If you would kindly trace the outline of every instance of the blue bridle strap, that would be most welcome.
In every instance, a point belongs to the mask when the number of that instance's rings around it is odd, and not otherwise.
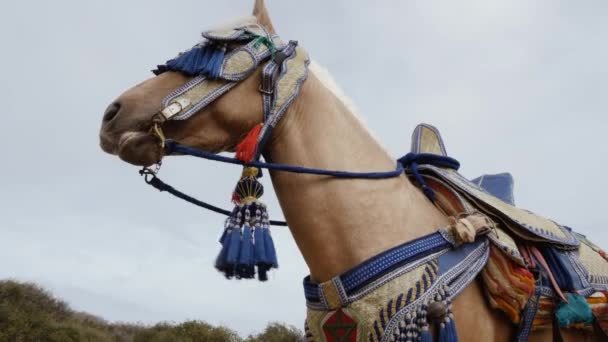
[[[187,155],[220,162],[239,165],[245,165],[264,169],[304,174],[310,174],[349,179],[384,179],[398,177],[407,169],[413,174],[416,181],[429,197],[428,190],[432,195],[432,191],[418,172],[417,163],[426,164],[431,164],[436,166],[455,169],[459,169],[459,162],[453,158],[425,153],[418,154],[410,153],[399,159],[395,170],[382,172],[356,172],[333,170],[326,170],[314,168],[257,161],[246,163],[238,159],[224,156],[182,145],[172,140],[165,140],[165,155],[177,154],[182,155]],[[139,173],[144,176],[147,183],[162,192],[164,191],[195,205],[217,213],[229,216],[232,212],[199,200],[180,191],[160,180],[152,169],[144,168]],[[288,226],[285,221],[270,220],[270,224],[277,226]]]

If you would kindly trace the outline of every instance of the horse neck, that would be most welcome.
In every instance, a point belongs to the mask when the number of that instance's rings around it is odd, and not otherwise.
[[[311,175],[286,173],[277,171],[270,173],[278,199],[295,240],[310,270],[312,278],[317,281],[325,281],[347,270],[378,253],[435,230],[446,223],[446,219],[405,176],[381,180],[341,179]],[[273,162],[326,169],[357,171],[388,171],[396,168],[396,163],[376,141],[344,104],[312,74],[303,86],[299,95],[274,131],[267,152]]]

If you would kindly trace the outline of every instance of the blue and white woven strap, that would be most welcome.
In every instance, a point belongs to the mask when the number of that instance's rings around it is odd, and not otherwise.
[[[359,289],[367,284],[372,280],[398,267],[414,262],[427,256],[453,247],[452,243],[444,238],[438,231],[393,248],[375,256],[354,268],[339,276],[339,281],[346,295],[350,296],[356,293]],[[319,284],[312,282],[309,276],[304,279],[304,288],[306,300],[312,303],[317,303],[321,301]]]

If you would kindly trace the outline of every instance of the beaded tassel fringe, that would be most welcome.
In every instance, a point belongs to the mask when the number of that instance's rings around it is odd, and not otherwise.
[[[441,300],[446,307],[447,311],[445,316],[440,324],[439,333],[439,342],[458,342],[458,337],[457,333],[453,315],[451,302],[449,298],[449,293],[447,289],[442,289],[437,296],[436,300]]]
[[[254,278],[257,270],[258,280],[263,281],[268,279],[267,272],[273,268],[278,268],[278,264],[274,244],[269,230],[270,224],[266,206],[258,200],[263,194],[263,185],[257,181],[259,169],[252,167],[245,167],[242,176],[235,189],[233,196],[236,205],[225,224],[225,229],[220,239],[222,249],[216,260],[215,267],[228,278],[247,279]]]
[[[420,305],[417,309],[407,313],[403,319],[392,332],[388,340],[392,342],[412,342],[416,341],[425,342],[433,342],[433,337],[430,330],[429,319],[438,318],[440,321],[434,320],[438,325],[438,341],[443,342],[457,342],[458,338],[450,301],[447,287],[439,290],[434,299],[425,303]],[[442,317],[429,317],[433,315],[433,310],[429,310],[429,306],[444,308]]]

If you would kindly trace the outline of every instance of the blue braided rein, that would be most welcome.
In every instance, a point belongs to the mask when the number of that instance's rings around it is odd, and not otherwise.
[[[251,166],[264,169],[282,171],[294,173],[322,175],[341,178],[376,179],[381,179],[397,177],[404,172],[404,168],[401,163],[397,163],[397,167],[394,171],[382,172],[355,172],[331,170],[327,170],[298,166],[256,161],[246,163],[236,158],[221,156],[216,154],[182,145],[171,140],[165,141],[165,153],[168,155],[178,153],[226,163]]]
[[[434,166],[456,170],[460,168],[460,164],[456,159],[446,156],[427,153],[409,153],[398,159],[398,162],[410,171],[414,178],[421,188],[423,192],[431,202],[435,202],[436,198],[433,190],[427,185],[425,180],[420,174],[418,168],[418,164],[429,164]]]
[[[384,179],[398,177],[406,170],[410,171],[429,199],[434,202],[435,198],[432,189],[428,187],[418,170],[418,164],[428,164],[457,170],[460,165],[458,161],[450,157],[424,153],[410,153],[399,159],[395,170],[382,172],[356,172],[333,170],[326,170],[299,166],[257,161],[247,163],[235,158],[222,156],[209,152],[182,145],[172,140],[165,140],[165,155],[179,154],[192,156],[225,163],[251,166],[263,169],[282,171],[294,173],[320,175],[350,179]],[[146,182],[161,192],[165,191],[188,202],[211,211],[228,216],[233,212],[226,210],[199,200],[184,193],[167,184],[158,178],[155,172],[148,168],[144,168],[140,172]],[[277,226],[288,226],[285,221],[270,220],[270,224]]]

